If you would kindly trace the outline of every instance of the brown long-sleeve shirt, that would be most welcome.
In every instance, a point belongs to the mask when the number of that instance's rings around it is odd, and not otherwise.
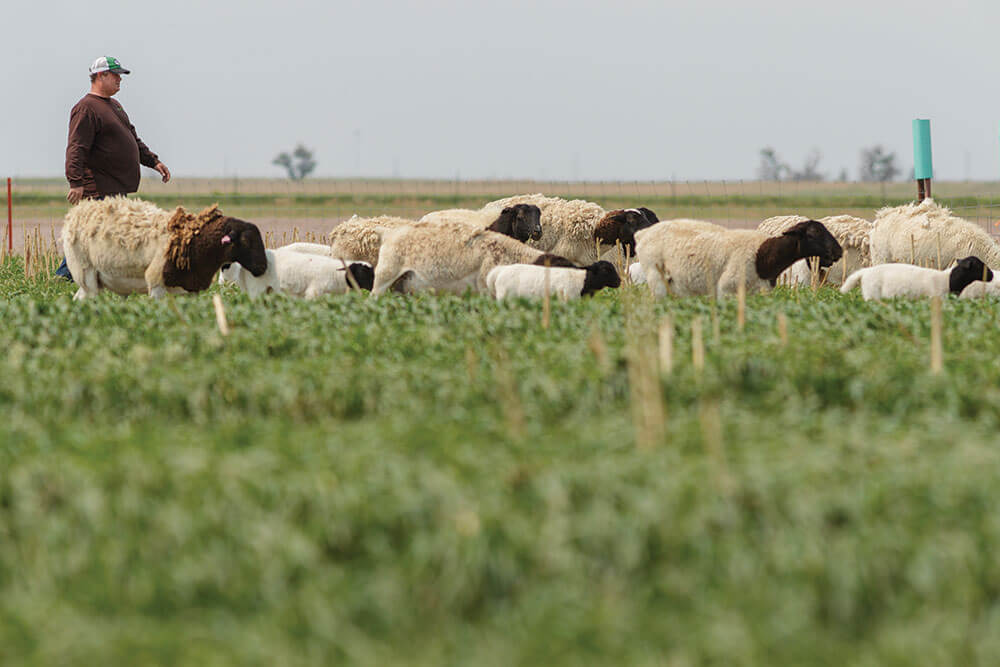
[[[140,180],[139,164],[152,168],[159,162],[159,158],[141,141],[123,108],[116,100],[88,93],[73,108],[70,115],[69,133],[65,165],[66,177],[71,187],[84,187],[84,196],[123,194],[137,191]]]

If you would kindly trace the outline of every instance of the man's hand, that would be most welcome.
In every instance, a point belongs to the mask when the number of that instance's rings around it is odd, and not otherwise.
[[[76,204],[82,199],[84,191],[84,186],[74,187],[70,189],[67,198],[68,202],[72,205]]]
[[[162,162],[158,162],[153,168],[160,173],[162,177],[162,182],[165,183],[169,182],[171,175],[169,169]]]

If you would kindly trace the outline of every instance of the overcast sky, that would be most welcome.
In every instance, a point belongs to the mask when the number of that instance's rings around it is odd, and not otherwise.
[[[511,0],[488,4],[467,0],[282,2],[177,0],[110,5],[60,0],[7,3],[3,11],[0,176],[62,176],[69,109],[88,91],[87,67],[96,56],[113,55],[131,70],[118,96],[143,139],[178,176],[284,176],[271,158],[301,141],[316,152],[318,176],[369,176],[631,180],[754,179],[763,146],[772,146],[784,160],[798,167],[812,148],[823,154],[819,169],[834,178],[843,169],[856,179],[860,148],[880,143],[896,153],[904,171],[912,166],[911,119],[930,118],[936,179],[1000,179],[999,2],[836,1],[555,2]]]

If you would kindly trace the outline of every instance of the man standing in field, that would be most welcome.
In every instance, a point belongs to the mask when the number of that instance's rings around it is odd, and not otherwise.
[[[140,180],[140,165],[146,166],[159,172],[165,184],[171,177],[169,170],[141,140],[120,103],[112,98],[120,89],[122,75],[131,74],[114,57],[99,57],[90,67],[91,90],[71,110],[65,162],[65,174],[70,186],[67,200],[74,205],[84,198],[100,198],[137,192]],[[64,259],[56,274],[71,279]]]

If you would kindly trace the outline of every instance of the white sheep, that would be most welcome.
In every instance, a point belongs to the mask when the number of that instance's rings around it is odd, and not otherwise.
[[[150,202],[122,197],[113,197],[100,200],[85,200],[68,210],[62,232],[62,240],[70,273],[80,287],[73,298],[79,300],[95,295],[103,288],[122,294],[146,291],[153,299],[171,292],[196,292],[206,289],[222,264],[239,261],[255,275],[262,275],[267,268],[264,244],[258,229],[254,224],[223,215],[217,206],[207,208],[197,215],[190,215],[180,206],[171,212],[160,209]]]
[[[840,243],[843,250],[843,257],[825,270],[825,282],[832,285],[839,285],[846,276],[857,270],[871,265],[870,238],[872,223],[864,219],[848,215],[835,215],[818,219]],[[770,217],[759,224],[757,230],[776,237],[795,224],[808,220],[805,216],[796,215]],[[782,274],[792,284],[809,285],[812,279],[812,272],[807,258],[796,262]],[[784,282],[781,277],[778,282]]]
[[[496,266],[487,274],[486,283],[487,291],[499,300],[509,297],[525,297],[544,298],[547,292],[564,300],[569,300],[591,295],[606,287],[617,288],[621,281],[612,263],[602,260],[586,267],[576,268],[553,268],[532,264],[519,264]]]
[[[341,294],[352,288],[351,278],[360,289],[372,289],[373,270],[370,264],[363,262],[345,262],[328,257],[286,249],[266,250],[268,268],[262,276],[253,276],[238,263],[233,263],[221,271],[222,275],[248,293],[251,298],[256,298],[262,294],[274,292],[310,299],[326,294]]]
[[[959,258],[970,256],[980,257],[988,266],[1000,268],[1000,249],[990,235],[979,226],[956,216],[948,209],[937,204],[929,198],[922,202],[893,207],[887,207],[877,211],[870,237],[872,264],[881,264],[895,262],[905,262],[921,266],[946,267]]]
[[[545,252],[565,257],[576,264],[585,265],[593,263],[610,250],[619,242],[634,254],[634,232],[649,224],[647,218],[639,209],[630,209],[608,212],[596,203],[580,200],[567,200],[538,193],[513,196],[487,203],[482,210],[498,210],[514,204],[532,204],[539,207],[541,214],[542,237],[528,244]]]
[[[959,259],[953,268],[942,270],[931,269],[908,264],[897,263],[883,264],[859,270],[849,276],[842,286],[840,292],[845,293],[860,285],[863,298],[867,300],[877,300],[898,297],[917,298],[935,296],[944,296],[950,293],[959,294],[975,281],[992,280],[993,274],[979,258],[973,256]]]
[[[767,290],[774,286],[778,275],[794,262],[804,257],[819,256],[822,266],[828,266],[841,257],[840,244],[820,222],[809,220],[795,225],[776,238],[755,230],[730,230],[708,222],[683,219],[658,223],[637,233],[637,259],[654,294],[663,295],[669,292],[678,296],[711,295],[719,297],[736,292],[741,282],[748,291]]]
[[[382,236],[376,229],[384,230],[415,225],[416,221],[398,217],[382,215],[370,218],[353,217],[335,227],[328,236],[330,245],[329,254],[332,258],[366,262],[373,266],[377,265]]]
[[[374,297],[389,290],[409,292],[424,290],[442,291],[460,293],[470,288],[482,292],[486,290],[485,280],[489,270],[498,265],[524,263],[549,264],[553,266],[574,266],[567,260],[530,247],[505,235],[490,231],[474,229],[463,223],[439,222],[392,229],[378,229],[384,237],[376,266],[372,293]]]

